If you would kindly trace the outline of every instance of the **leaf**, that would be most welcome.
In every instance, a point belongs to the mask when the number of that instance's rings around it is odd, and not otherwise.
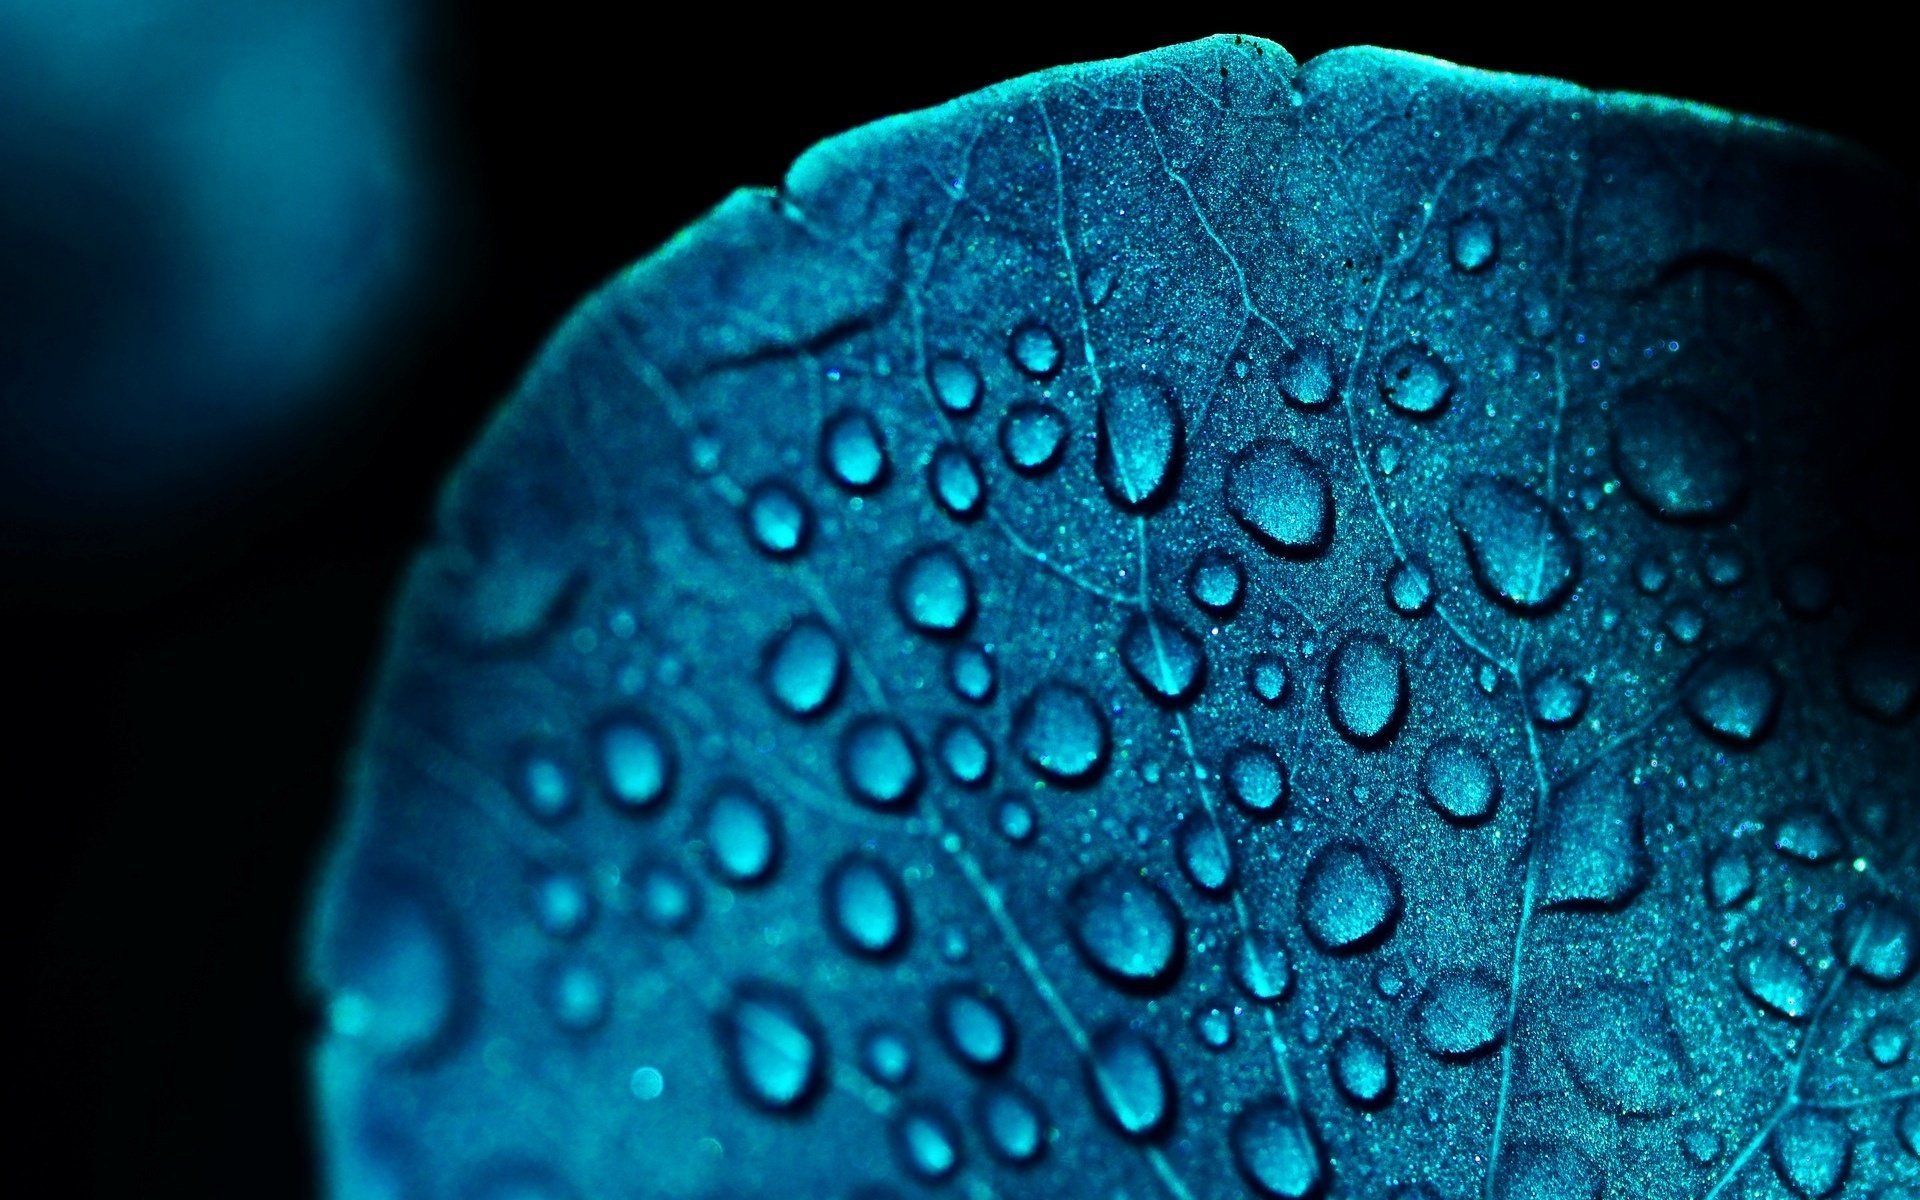
[[[1914,229],[1894,183],[1846,148],[1747,118],[1358,48],[1296,65],[1272,43],[1226,38],[1036,76],[832,139],[803,156],[779,191],[744,191],[589,300],[558,335],[458,478],[406,591],[353,787],[353,815],[323,887],[312,956],[330,1020],[315,1065],[335,1194],[833,1196],[949,1185],[977,1195],[1710,1196],[1757,1187],[1866,1190],[1913,1180],[1917,926],[1912,579],[1835,482],[1852,398],[1906,388]]]

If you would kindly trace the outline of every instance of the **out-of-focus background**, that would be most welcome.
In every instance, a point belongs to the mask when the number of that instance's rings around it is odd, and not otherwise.
[[[918,32],[732,23],[704,35],[570,2],[462,8],[400,0],[0,0],[0,718],[10,993],[18,1000],[6,1078],[16,1137],[6,1165],[18,1194],[312,1194],[303,1048],[316,1019],[295,972],[298,923],[381,637],[384,610],[441,481],[545,335],[585,291],[743,183],[773,183],[799,150],[834,131],[1059,62],[1126,54],[1213,30],[1055,31],[1020,20]],[[1675,29],[1603,8],[1538,26],[1285,21],[1263,30],[1300,56],[1368,41],[1489,67],[1682,96],[1801,122],[1864,142],[1913,175],[1901,41],[1885,30],[1834,24]]]

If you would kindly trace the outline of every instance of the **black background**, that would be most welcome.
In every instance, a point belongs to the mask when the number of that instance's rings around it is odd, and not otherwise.
[[[1057,63],[1131,53],[1211,31],[1058,33],[1007,20],[929,32],[746,28],[704,36],[547,4],[441,14],[420,62],[450,179],[448,289],[398,316],[384,354],[365,367],[295,459],[180,522],[61,542],[0,533],[5,702],[9,993],[25,993],[5,1071],[15,1119],[11,1168],[38,1193],[300,1196],[312,1191],[303,1046],[316,1018],[298,983],[295,937],[382,632],[383,612],[441,481],[549,330],[587,289],[655,246],[738,184],[775,182],[798,151],[837,130]],[[1912,175],[1900,38],[1869,27],[1669,29],[1587,7],[1538,25],[1430,30],[1377,22],[1334,27],[1286,21],[1262,30],[1299,56],[1370,41],[1491,68],[1557,75],[1593,86],[1668,93],[1800,122],[1867,142]]]

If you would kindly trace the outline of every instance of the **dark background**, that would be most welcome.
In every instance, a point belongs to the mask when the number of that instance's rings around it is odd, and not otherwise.
[[[359,368],[295,457],[179,519],[61,536],[0,528],[5,729],[10,993],[25,993],[6,1070],[17,1139],[8,1159],[40,1193],[303,1196],[312,1190],[303,1046],[317,1019],[297,979],[297,931],[382,633],[384,611],[440,483],[550,329],[586,291],[741,184],[776,182],[796,153],[827,134],[1044,66],[1135,52],[1212,30],[1063,35],[993,20],[979,29],[850,36],[842,31],[735,27],[703,37],[547,4],[437,15],[420,62],[452,202],[440,216],[455,252],[431,268],[451,285],[397,315],[383,354]],[[1373,42],[1492,68],[1562,76],[1592,86],[1672,94],[1804,123],[1868,143],[1912,175],[1914,147],[1898,135],[1910,102],[1898,38],[1875,28],[1669,29],[1625,21],[1561,33],[1561,23],[1435,32],[1383,23],[1260,28],[1302,58],[1332,46]]]

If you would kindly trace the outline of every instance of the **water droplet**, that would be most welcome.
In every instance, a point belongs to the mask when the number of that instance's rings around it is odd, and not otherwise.
[[[1251,1105],[1234,1118],[1229,1129],[1229,1140],[1236,1165],[1245,1179],[1260,1195],[1285,1200],[1298,1200],[1317,1195],[1326,1175],[1322,1154],[1315,1135],[1300,1112],[1283,1100],[1273,1099]]]
[[[1405,415],[1418,418],[1436,417],[1445,409],[1455,386],[1455,374],[1440,358],[1424,348],[1408,343],[1391,351],[1383,358],[1379,371],[1379,385],[1382,396],[1390,406]]]
[[[987,1071],[1004,1066],[1014,1054],[1013,1027],[1000,1003],[984,990],[966,985],[955,985],[942,990],[936,1001],[936,1028],[945,1046],[958,1062],[972,1069]]]
[[[979,408],[983,390],[980,376],[970,362],[956,355],[945,354],[934,357],[928,368],[928,380],[936,400],[946,412],[956,415],[967,415]]]
[[[1337,842],[1317,852],[1304,871],[1299,893],[1299,915],[1303,926],[1317,945],[1332,953],[1353,953],[1375,948],[1390,935],[1401,910],[1399,882],[1394,872],[1371,848],[1356,842]]]
[[[601,727],[597,738],[602,783],[609,798],[622,809],[629,812],[643,812],[654,808],[664,800],[672,784],[676,768],[673,751],[663,731],[649,718],[634,714],[609,719]]]
[[[1665,1001],[1649,988],[1630,989],[1605,983],[1576,993],[1555,1013],[1559,1030],[1558,1049],[1575,1081],[1591,1102],[1606,1111],[1633,1117],[1668,1115],[1683,1106],[1691,1095],[1690,1069]]]
[[[1586,709],[1589,695],[1586,682],[1569,669],[1558,667],[1546,670],[1528,684],[1528,705],[1531,717],[1536,724],[1549,729],[1563,729],[1577,722]]]
[[[953,517],[964,520],[978,516],[983,509],[985,494],[985,483],[978,465],[966,450],[951,444],[944,444],[934,451],[927,468],[927,482],[934,499],[943,510]]]
[[[1842,654],[1842,682],[1849,701],[1867,717],[1889,724],[1905,723],[1920,709],[1920,652],[1913,641],[1895,631],[1882,628],[1868,630],[1851,643]]]
[[[1420,785],[1424,798],[1441,815],[1460,825],[1476,825],[1490,818],[1500,797],[1501,787],[1497,769],[1487,752],[1475,744],[1455,736],[1446,736],[1432,743],[1423,756],[1420,769]]]
[[[1223,1050],[1231,1045],[1234,1033],[1232,1012],[1222,1003],[1213,1002],[1203,1005],[1194,1016],[1194,1030],[1204,1046],[1213,1051]]]
[[[1683,706],[1700,729],[1723,742],[1737,746],[1753,745],[1768,734],[1779,708],[1781,692],[1779,676],[1762,657],[1750,650],[1738,649],[1716,653],[1702,663],[1684,692]]]
[[[1093,783],[1105,766],[1110,738],[1105,720],[1092,698],[1076,686],[1056,681],[1041,684],[1021,703],[1014,719],[1014,740],[1026,762],[1041,776],[1061,784],[1082,785]]]
[[[1899,1065],[1905,1061],[1909,1052],[1911,1037],[1907,1028],[1899,1019],[1884,1016],[1868,1028],[1863,1037],[1863,1046],[1869,1060],[1879,1067],[1888,1068]]]
[[[861,1038],[860,1055],[863,1070],[878,1083],[890,1088],[897,1088],[905,1084],[913,1075],[915,1063],[912,1047],[904,1035],[891,1027],[881,1026],[866,1030]]]
[[[884,439],[876,422],[867,412],[847,408],[829,418],[823,427],[821,443],[822,463],[830,477],[846,489],[857,492],[873,490],[885,483],[889,468]]]
[[[1728,846],[1710,858],[1706,868],[1706,885],[1709,902],[1717,909],[1726,909],[1744,902],[1752,896],[1755,884],[1753,863],[1744,850]]]
[[[1314,558],[1325,551],[1332,538],[1333,504],[1329,480],[1322,465],[1289,443],[1272,438],[1260,438],[1238,452],[1229,462],[1225,478],[1225,501],[1232,515],[1268,549],[1291,558]]]
[[[1750,946],[1738,959],[1735,971],[1736,979],[1742,990],[1764,1010],[1792,1021],[1804,1021],[1810,1013],[1815,999],[1815,981],[1810,970],[1797,953],[1779,941],[1769,939]]]
[[[1001,834],[1009,841],[1021,845],[1033,837],[1036,823],[1033,810],[1024,802],[1016,798],[1009,798],[1001,801],[996,814],[997,825]]]
[[[1539,851],[1542,895],[1548,907],[1617,909],[1628,903],[1644,887],[1648,873],[1639,785],[1627,783],[1613,774],[1594,769],[1554,792]]]
[[[1089,1060],[1089,1087],[1102,1114],[1124,1135],[1136,1140],[1152,1137],[1170,1122],[1174,1101],[1171,1081],[1159,1050],[1142,1035],[1120,1024],[1104,1028],[1092,1037]]]
[[[707,805],[704,836],[712,869],[719,879],[736,886],[750,886],[765,882],[773,873],[779,856],[781,839],[778,820],[770,806],[742,784],[726,784],[716,791]]]
[[[823,895],[828,926],[845,947],[856,954],[872,958],[887,958],[903,949],[910,933],[911,915],[904,889],[892,871],[880,861],[857,853],[840,859],[827,874]]]
[[[1284,766],[1273,749],[1254,743],[1244,743],[1231,752],[1227,760],[1224,773],[1229,793],[1234,800],[1248,815],[1257,819],[1271,819],[1278,816],[1284,809],[1288,793],[1288,778]]]
[[[946,636],[958,632],[972,619],[974,605],[974,595],[971,575],[957,553],[950,547],[942,545],[921,550],[906,560],[893,576],[893,596],[897,611],[904,622],[917,631],[933,636]]]
[[[1231,885],[1234,874],[1234,863],[1230,845],[1212,818],[1205,811],[1197,811],[1190,814],[1181,824],[1176,835],[1176,852],[1183,870],[1190,882],[1203,893],[1216,896],[1224,893]]]
[[[633,1071],[629,1077],[629,1091],[637,1099],[644,1101],[656,1100],[663,1094],[665,1085],[664,1077],[658,1069],[650,1066],[644,1066]]]
[[[1846,841],[1828,814],[1809,809],[1795,809],[1782,814],[1774,824],[1773,847],[1783,856],[1807,865],[1822,865],[1840,858],[1846,849]]]
[[[805,550],[812,528],[812,515],[802,496],[792,486],[776,481],[765,481],[753,488],[748,497],[745,508],[745,521],[749,535],[759,550],[772,557],[783,558],[795,555]]]
[[[418,881],[384,876],[362,876],[339,888],[323,917],[322,974],[328,989],[328,1023],[331,1031],[384,1058],[409,1058],[427,1055],[457,1026],[456,1011],[467,991],[463,959],[443,910]]]
[[[1308,409],[1320,408],[1331,402],[1337,393],[1337,376],[1332,353],[1325,346],[1315,342],[1302,342],[1282,355],[1277,372],[1277,381],[1283,396],[1290,402]]]
[[[1253,695],[1262,703],[1270,707],[1277,706],[1283,703],[1287,695],[1289,679],[1288,672],[1284,662],[1275,655],[1255,655],[1248,665],[1248,686]]]
[[[532,890],[532,905],[536,922],[544,933],[559,940],[575,938],[590,925],[596,912],[593,896],[579,877],[570,873],[557,871],[542,874],[534,883]]]
[[[1691,1161],[1700,1166],[1709,1165],[1719,1157],[1725,1148],[1719,1134],[1710,1127],[1699,1121],[1689,1121],[1681,1125],[1678,1134],[1683,1151]]]
[[[985,648],[977,644],[969,643],[955,646],[948,656],[948,674],[950,686],[956,696],[969,703],[984,704],[991,700],[996,688],[997,674],[993,658]]]
[[[1483,212],[1472,212],[1457,218],[1449,229],[1449,254],[1455,268],[1469,274],[1483,271],[1496,262],[1499,246],[1498,227],[1492,216]]]
[[[1057,467],[1064,456],[1067,443],[1068,426],[1064,415],[1053,406],[1037,403],[1021,403],[1009,409],[999,428],[999,443],[1006,461],[1018,473],[1029,476],[1042,475]]]
[[[1138,686],[1156,703],[1168,706],[1184,706],[1197,695],[1204,681],[1206,661],[1201,641],[1162,611],[1150,614],[1138,613],[1130,620],[1122,635],[1120,647],[1123,664]]]
[[[1385,579],[1385,593],[1388,604],[1399,615],[1410,618],[1423,616],[1432,609],[1435,594],[1434,581],[1430,570],[1423,561],[1416,559],[1404,559],[1395,563]]]
[[[1003,1161],[1016,1166],[1030,1164],[1040,1157],[1046,1146],[1048,1120],[1038,1102],[1031,1094],[1015,1085],[997,1084],[982,1091],[977,1097],[974,1110],[976,1122],[988,1150]]]
[[[1184,921],[1178,908],[1160,887],[1127,868],[1115,864],[1085,874],[1069,889],[1066,899],[1067,922],[1075,943],[1089,965],[1111,982],[1128,989],[1159,990],[1171,984],[1180,966],[1184,951]]]
[[[1015,328],[1009,340],[1009,356],[1016,367],[1030,377],[1044,381],[1050,379],[1060,371],[1062,364],[1063,350],[1060,340],[1049,328],[1037,321],[1028,321]]]
[[[1197,606],[1215,615],[1228,615],[1236,609],[1242,597],[1245,577],[1241,564],[1230,552],[1217,548],[1209,548],[1196,557],[1189,569],[1187,580],[1189,595]]]
[[[1661,557],[1652,553],[1646,553],[1637,559],[1633,567],[1635,586],[1642,592],[1648,595],[1658,594],[1666,588],[1671,578],[1671,570],[1668,563]]]
[[[531,815],[544,823],[552,823],[569,815],[575,809],[576,797],[572,780],[565,767],[553,758],[539,751],[530,751],[523,756],[518,771],[516,793]]]
[[[1281,1000],[1290,988],[1292,980],[1290,960],[1284,945],[1276,934],[1267,929],[1257,927],[1247,931],[1238,941],[1233,960],[1233,976],[1235,984],[1249,997],[1260,1002],[1269,1003]]]
[[[887,717],[867,716],[852,722],[843,734],[840,745],[839,766],[844,784],[855,799],[870,807],[886,810],[904,808],[917,797],[923,778],[918,754],[904,727],[897,721]]]
[[[1690,646],[1698,642],[1705,630],[1707,615],[1698,605],[1682,600],[1672,604],[1662,613],[1661,625],[1680,645]]]
[[[1153,380],[1122,380],[1100,394],[1096,472],[1112,501],[1126,512],[1143,511],[1163,499],[1177,482],[1182,444],[1181,412],[1165,385]]]
[[[990,780],[993,762],[991,747],[980,730],[965,721],[950,721],[943,726],[937,737],[939,759],[948,776],[957,784],[968,788],[984,786]]]
[[[1522,615],[1537,615],[1556,608],[1573,589],[1579,572],[1579,554],[1576,540],[1561,515],[1533,492],[1509,478],[1481,475],[1468,480],[1450,509],[1477,583],[1493,600]]]
[[[716,1020],[717,1035],[730,1076],[748,1101],[768,1111],[797,1111],[813,1099],[825,1074],[824,1042],[813,1019],[794,997],[767,984],[744,983]]]
[[[1710,586],[1721,589],[1733,588],[1744,582],[1748,569],[1748,561],[1743,551],[1735,544],[1717,539],[1708,542],[1703,554],[1701,575]]]
[[[762,657],[762,677],[772,702],[795,718],[812,718],[825,712],[839,696],[844,672],[844,654],[837,638],[823,622],[813,617],[801,617],[771,641]]]
[[[1643,395],[1624,398],[1614,407],[1613,462],[1627,490],[1655,516],[1670,520],[1711,520],[1730,516],[1744,498],[1747,486],[1746,450],[1739,435],[1727,421],[1701,403],[1683,396]]]
[[[656,930],[671,933],[684,932],[696,921],[699,910],[699,894],[692,880],[677,865],[662,861],[640,863],[629,872],[630,885],[638,901],[638,912],[642,920]]]
[[[603,971],[589,963],[575,962],[563,965],[548,977],[545,1000],[550,1014],[562,1029],[575,1034],[590,1032],[605,1022],[611,1005],[611,988]]]
[[[942,1110],[925,1101],[909,1101],[894,1114],[890,1128],[890,1137],[896,1157],[905,1172],[929,1184],[952,1177],[962,1162],[960,1132],[952,1119]]]
[[[1428,1053],[1445,1060],[1468,1059],[1494,1048],[1504,1037],[1505,990],[1478,973],[1451,971],[1439,975],[1417,1003],[1413,1015],[1417,1040]]]
[[[1835,948],[1846,965],[1872,983],[1892,985],[1905,981],[1915,966],[1916,942],[1920,938],[1911,915],[1893,906],[1891,902],[1872,898],[1851,903],[1842,913],[1836,932]]]
[[[1336,729],[1348,740],[1363,747],[1376,747],[1390,740],[1398,730],[1404,717],[1408,698],[1406,675],[1400,651],[1382,638],[1356,635],[1344,641],[1329,660],[1325,692],[1329,713]]]
[[[1852,1134],[1843,1121],[1823,1112],[1803,1108],[1784,1115],[1775,1127],[1768,1143],[1769,1156],[1780,1179],[1794,1194],[1807,1200],[1819,1200],[1839,1192],[1849,1173],[1852,1157]]]
[[[1333,1044],[1329,1068],[1335,1085],[1345,1098],[1360,1108],[1377,1108],[1390,1100],[1395,1087],[1395,1071],[1391,1053],[1385,1042],[1370,1030],[1354,1029],[1340,1035]]]

